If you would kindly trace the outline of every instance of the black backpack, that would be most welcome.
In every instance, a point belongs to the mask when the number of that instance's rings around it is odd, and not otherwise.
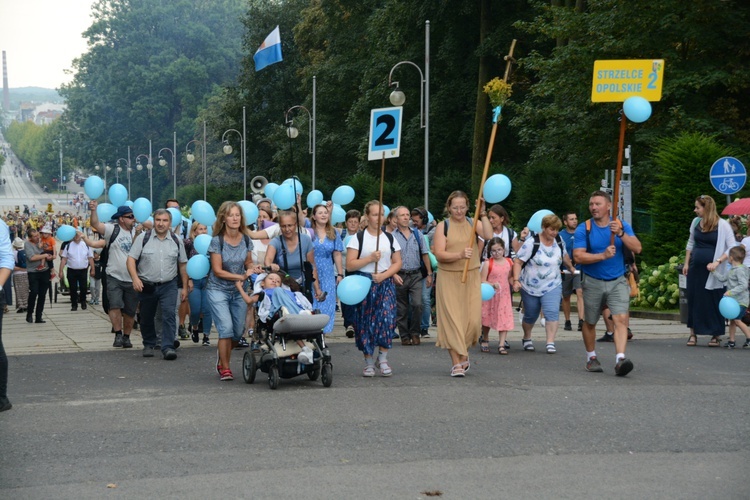
[[[115,224],[113,232],[108,242],[102,250],[100,254],[100,258],[99,262],[103,270],[106,271],[107,266],[108,262],[109,250],[110,245],[116,240],[120,232],[120,228],[119,224]]]
[[[540,247],[540,237],[538,234],[533,236],[534,241],[531,256],[523,264],[521,269],[525,268],[529,261],[533,259],[538,252]],[[560,249],[561,253],[561,259],[564,258],[565,252],[562,239],[559,233],[555,238],[555,240]]]

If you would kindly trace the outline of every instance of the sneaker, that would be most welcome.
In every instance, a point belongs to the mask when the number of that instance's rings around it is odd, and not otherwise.
[[[202,346],[209,346],[211,345],[209,337],[204,335],[202,342]]]
[[[115,334],[115,338],[113,343],[113,347],[123,347],[123,334],[119,332]]]
[[[12,404],[10,402],[7,398],[0,398],[0,412],[6,411],[11,409],[12,408]]]
[[[736,345],[737,344],[733,341],[727,341],[724,345],[723,347],[730,349],[735,349]]]
[[[380,371],[380,375],[384,377],[389,377],[393,374],[392,370],[387,361],[382,361],[378,360],[376,364]]]
[[[413,345],[412,339],[410,338],[402,337],[401,340],[401,345],[404,346],[409,346]]]
[[[237,347],[240,348],[246,348],[250,347],[250,345],[244,337],[242,337],[238,342]]]
[[[524,351],[533,352],[535,351],[532,340],[530,339],[522,339],[523,349]]]
[[[507,340],[504,342],[504,346],[503,346],[506,350],[510,350],[511,348],[511,347],[508,341]]]
[[[566,320],[563,329],[566,331],[572,331],[572,325],[570,320]]]
[[[144,357],[154,357],[154,349],[156,349],[152,346],[144,346],[142,353],[143,358]]]
[[[374,365],[367,364],[363,370],[362,376],[365,377],[374,377],[375,373],[375,369]]]
[[[424,338],[429,338],[430,336],[428,329],[421,329],[420,335]]]
[[[394,332],[392,339],[398,339],[402,338],[400,336],[397,332]]]
[[[253,341],[250,343],[250,347],[251,351],[256,353],[261,351],[261,345],[259,342]]]
[[[174,360],[177,358],[177,354],[175,350],[171,348],[168,348],[163,351],[163,359],[166,360]]]
[[[743,345],[742,348],[745,349],[749,349],[750,347],[750,339],[747,339]]]
[[[578,331],[582,331],[584,321],[581,319],[579,319],[578,326]]]
[[[130,337],[129,335],[123,335],[122,338],[122,347],[125,348],[132,348],[133,346],[131,342]]]
[[[222,369],[219,373],[221,382],[222,381],[230,381],[234,380],[233,374],[232,373],[230,369]]]
[[[175,339],[173,342],[173,348],[175,349],[179,348],[181,344],[180,341]]]
[[[605,332],[605,333],[601,338],[597,339],[597,342],[612,342],[614,341],[613,337],[613,333],[609,332]]]
[[[600,363],[596,357],[591,357],[586,364],[586,370],[590,372],[603,372],[603,370]]]
[[[311,348],[306,346],[302,348],[302,350],[297,357],[298,361],[305,365],[309,365],[313,364],[313,358],[314,354]]]
[[[191,338],[194,343],[198,343],[199,341],[199,333],[197,329],[198,328],[191,328]]]
[[[86,310],[87,309],[87,305],[86,301],[83,301],[81,304],[81,308],[82,310]]]
[[[553,354],[557,352],[556,349],[555,344],[553,343],[547,343],[546,346],[546,352],[549,354]]]
[[[421,340],[420,335],[413,334],[411,338],[412,344],[413,345],[419,345],[421,344]]]
[[[355,334],[355,332],[353,326],[350,325],[346,327],[346,337],[349,338],[354,338]]]
[[[621,377],[626,376],[633,368],[633,363],[627,358],[623,358],[616,364],[615,369],[615,374]]]

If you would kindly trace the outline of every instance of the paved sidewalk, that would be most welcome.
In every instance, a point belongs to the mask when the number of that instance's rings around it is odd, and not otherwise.
[[[30,324],[25,321],[25,313],[17,314],[12,306],[3,319],[3,342],[8,355],[18,355],[94,351],[115,350],[112,346],[113,336],[108,318],[100,306],[88,306],[87,310],[70,311],[70,297],[58,294],[58,302],[50,304],[48,299],[44,312],[45,324]],[[631,328],[636,340],[688,337],[688,332],[686,326],[672,319],[664,320],[631,318]],[[354,341],[346,338],[341,317],[337,315],[333,332],[327,337],[331,343]],[[562,323],[557,336],[558,340],[580,340],[580,332],[574,331],[569,332],[562,330]],[[517,319],[516,329],[509,333],[509,340],[513,346],[520,342],[521,334]],[[531,335],[539,344],[544,342],[543,328],[537,323]],[[136,330],[131,334],[135,350],[141,347],[140,332]],[[195,344],[188,338],[180,348],[203,348],[200,343]],[[434,326],[425,342],[434,342],[437,332]],[[491,344],[497,342],[497,333],[490,332]],[[214,329],[210,339],[215,343],[216,334]],[[598,334],[604,325],[600,320]]]

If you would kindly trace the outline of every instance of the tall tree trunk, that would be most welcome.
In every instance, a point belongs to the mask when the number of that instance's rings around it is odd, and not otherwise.
[[[478,83],[475,113],[472,158],[471,189],[470,198],[475,198],[481,187],[480,184],[486,157],[486,139],[488,108],[488,97],[483,90],[484,85],[489,81],[490,69],[490,58],[482,52],[479,59]],[[490,0],[481,0],[479,46],[482,47],[491,27],[490,10]]]

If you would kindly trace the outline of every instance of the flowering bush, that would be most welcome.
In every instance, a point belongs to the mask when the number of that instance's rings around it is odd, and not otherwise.
[[[679,273],[675,267],[682,263],[684,257],[672,256],[668,263],[657,266],[650,266],[645,263],[641,263],[640,268],[639,295],[631,300],[631,304],[635,306],[660,310],[679,308]]]

